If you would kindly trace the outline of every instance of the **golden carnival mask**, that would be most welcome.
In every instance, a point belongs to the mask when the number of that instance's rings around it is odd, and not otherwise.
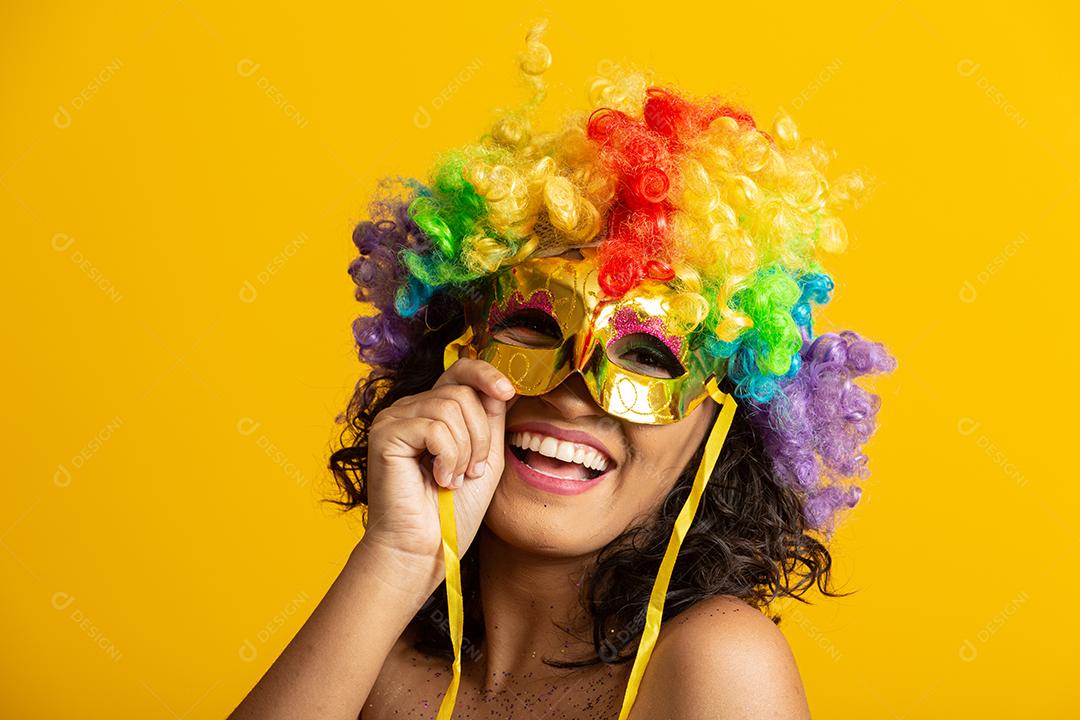
[[[582,259],[553,256],[532,258],[502,270],[494,277],[490,295],[477,305],[483,310],[467,309],[468,326],[462,336],[448,346],[447,351],[462,350],[493,365],[511,380],[519,394],[533,396],[547,393],[562,383],[571,372],[580,373],[597,404],[609,414],[637,423],[664,424],[676,422],[691,413],[708,395],[709,378],[723,378],[727,360],[717,360],[691,347],[692,332],[706,313],[685,295],[658,281],[647,280],[620,298],[605,298],[597,280],[596,248],[581,248]]]

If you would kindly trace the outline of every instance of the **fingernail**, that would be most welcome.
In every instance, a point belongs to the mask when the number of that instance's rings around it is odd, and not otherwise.
[[[481,476],[484,472],[486,468],[486,461],[480,461],[473,465],[472,469],[471,474],[475,477]]]
[[[500,379],[496,384],[496,389],[502,393],[508,393],[514,390],[513,386],[508,380],[504,379]]]
[[[453,478],[453,483],[452,487],[456,489],[461,487],[463,483],[464,478],[464,474],[459,474]]]

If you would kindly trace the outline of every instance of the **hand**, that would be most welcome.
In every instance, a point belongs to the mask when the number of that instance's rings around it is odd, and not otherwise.
[[[442,557],[437,484],[453,489],[459,556],[463,556],[476,535],[504,469],[505,414],[517,397],[508,379],[491,364],[478,359],[460,358],[436,380],[433,389],[400,399],[377,414],[368,433],[368,528],[362,541],[379,543],[394,552],[442,568]]]

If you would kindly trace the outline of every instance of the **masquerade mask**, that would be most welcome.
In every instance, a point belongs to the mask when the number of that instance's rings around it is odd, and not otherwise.
[[[719,390],[717,377],[703,357],[690,348],[690,330],[681,298],[663,284],[648,283],[616,300],[604,300],[597,285],[593,248],[582,248],[582,261],[556,257],[532,258],[497,275],[492,296],[480,304],[485,311],[471,320],[464,333],[444,349],[444,366],[446,370],[465,352],[491,363],[512,381],[520,395],[540,395],[557,387],[572,371],[581,373],[595,401],[608,413],[633,422],[662,424],[680,421],[710,395],[722,408],[712,427],[690,493],[679,514],[651,593],[646,618],[618,720],[627,720],[659,633],[667,590],[678,553],[714,467],[734,415],[736,404],[731,396]],[[463,629],[463,605],[452,490],[439,486],[438,497],[446,580],[450,634],[454,650],[453,677],[436,718],[450,720],[460,680],[460,659]]]
[[[494,277],[491,291],[453,346],[493,365],[511,380],[519,394],[533,396],[547,393],[562,383],[571,372],[579,372],[597,404],[608,414],[636,423],[657,424],[675,423],[690,414],[707,396],[708,378],[724,376],[726,360],[717,360],[692,348],[692,332],[706,312],[686,296],[657,281],[647,281],[617,299],[605,298],[597,280],[596,248],[581,248],[582,259],[540,256],[502,270]]]

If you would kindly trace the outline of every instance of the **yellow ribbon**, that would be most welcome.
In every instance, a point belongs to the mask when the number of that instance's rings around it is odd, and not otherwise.
[[[720,391],[715,376],[708,381],[707,388],[710,395],[722,407],[709,435],[702,460],[698,467],[691,491],[678,516],[650,596],[645,625],[628,682],[618,720],[626,720],[636,699],[641,679],[649,662],[659,633],[667,591],[675,562],[685,535],[694,517],[701,497],[710,477],[731,424],[737,403],[730,395]]]
[[[722,407],[709,435],[702,460],[697,470],[690,494],[678,516],[652,590],[644,628],[625,693],[619,720],[626,720],[636,699],[640,683],[658,637],[668,587],[675,562],[685,535],[695,515],[701,497],[708,482],[733,419],[736,403],[731,396],[719,390],[716,377],[711,377],[706,387],[711,397]],[[449,628],[454,654],[451,682],[440,706],[436,720],[451,720],[460,683],[463,624],[463,604],[453,494],[452,490],[438,486],[438,499],[448,606]],[[444,369],[448,369],[459,356],[461,348],[467,345],[472,335],[470,327],[463,336],[446,347],[444,354]]]
[[[450,720],[452,715],[460,682],[461,668],[461,650],[463,631],[463,605],[454,504],[453,491],[443,486],[438,486],[437,490],[444,565],[446,569],[446,589],[448,606],[449,628],[454,654],[451,683],[443,699],[436,720]],[[471,325],[458,340],[447,345],[444,351],[444,370],[448,369],[459,357],[461,348],[467,346],[472,336]]]
[[[454,651],[453,672],[451,683],[443,699],[436,720],[450,720],[453,710],[460,681],[461,667],[461,649],[463,630],[463,605],[453,496],[453,491],[440,485],[438,491],[439,512],[442,535],[442,543],[444,562],[446,569],[446,586],[449,620],[449,628]]]

